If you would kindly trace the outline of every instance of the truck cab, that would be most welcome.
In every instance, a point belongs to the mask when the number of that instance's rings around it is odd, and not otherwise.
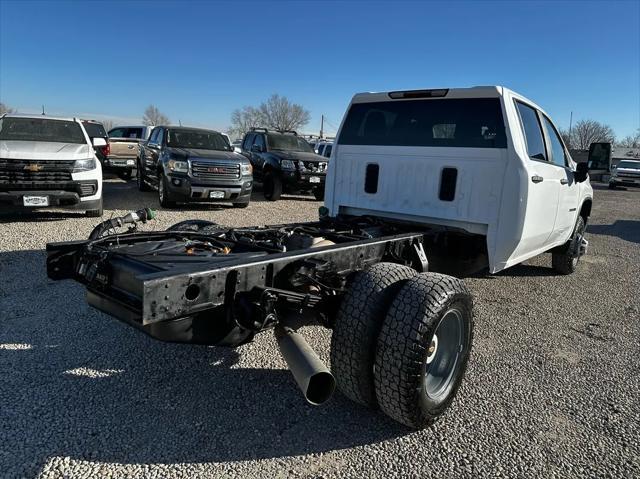
[[[575,230],[579,216],[585,224],[591,210],[593,193],[586,172],[586,163],[578,166],[571,157],[549,115],[531,100],[501,86],[355,94],[340,127],[329,164],[325,203],[330,216],[376,216],[482,237],[486,247],[489,269],[494,273],[567,243]]]

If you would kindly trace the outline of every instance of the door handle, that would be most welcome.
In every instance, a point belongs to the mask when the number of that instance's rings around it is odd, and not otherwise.
[[[544,179],[544,178],[538,175],[535,175],[531,177],[532,182],[535,183],[539,183],[543,181]]]
[[[567,185],[569,181],[567,180],[569,179],[564,178],[560,180],[560,183],[563,185]]]

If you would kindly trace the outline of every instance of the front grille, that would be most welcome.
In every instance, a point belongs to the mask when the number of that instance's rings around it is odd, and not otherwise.
[[[217,162],[213,162],[193,161],[191,164],[191,169],[193,177],[205,180],[232,180],[240,178],[240,164]]]
[[[18,182],[10,183],[0,180],[0,191],[36,191],[40,192],[53,191],[62,191],[76,193],[82,197],[94,195],[97,191],[98,186],[96,181],[72,182]]]
[[[327,166],[327,162],[302,161],[302,171],[309,171],[315,173],[325,173]]]
[[[621,172],[616,175],[619,177],[636,178],[640,178],[640,173],[629,173],[625,172],[623,173]]]
[[[74,160],[24,160],[0,159],[0,183],[7,184],[13,184],[29,182],[48,183],[58,183],[72,180],[71,174],[74,167]]]

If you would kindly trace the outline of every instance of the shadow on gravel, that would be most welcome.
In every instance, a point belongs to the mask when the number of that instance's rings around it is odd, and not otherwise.
[[[492,279],[502,277],[529,277],[552,276],[556,276],[557,274],[552,268],[544,266],[523,264],[518,264],[492,275],[487,268],[479,272],[472,274],[469,278],[486,279]]]
[[[45,273],[45,253],[41,251],[0,252],[0,394],[3,404],[0,410],[0,442],[6,446],[0,453],[13,455],[12,463],[38,470],[22,471],[19,475],[35,475],[51,456],[69,456],[73,459],[136,464],[188,462],[221,462],[284,457],[337,450],[374,443],[407,434],[407,430],[384,416],[355,405],[338,394],[326,405],[316,408],[306,404],[288,370],[238,367],[239,355],[254,345],[235,350],[211,347],[169,344],[153,340],[136,330],[89,308],[85,303],[83,288],[72,281],[54,282],[47,279]],[[266,356],[279,354],[270,342]]]
[[[589,224],[587,228],[587,233],[597,235],[614,236],[629,242],[640,243],[640,221],[634,220],[616,220],[613,224],[607,225]]]
[[[0,224],[18,222],[45,222],[62,221],[71,218],[81,218],[85,217],[84,212],[72,211],[67,212],[49,211],[20,211],[22,212],[0,213]]]
[[[103,183],[104,191],[104,201],[105,215],[108,215],[107,210],[123,210],[128,211],[135,210],[145,207],[149,207],[153,209],[162,209],[158,202],[158,195],[156,191],[144,192],[139,191],[134,180],[127,182],[118,179],[111,181],[107,181]],[[231,203],[181,203],[168,211],[194,211],[192,212],[232,209]],[[261,188],[258,187],[253,189],[251,200],[250,207],[252,203],[269,202],[264,197]],[[312,196],[290,195],[284,195],[280,201],[293,200],[314,202],[318,201]]]

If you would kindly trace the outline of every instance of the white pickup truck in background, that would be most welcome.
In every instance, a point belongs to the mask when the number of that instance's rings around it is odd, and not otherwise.
[[[40,115],[7,114],[0,117],[0,206],[3,210],[18,211],[56,208],[76,210],[84,210],[89,217],[98,217],[103,215],[102,186],[102,170],[94,148],[101,148],[107,145],[106,140],[100,137],[90,138],[81,120],[74,118],[64,118]]]
[[[154,126],[138,125],[136,126],[120,126],[112,128],[108,133],[109,137],[109,153],[104,161],[104,165],[107,170],[116,172],[124,179],[128,180],[132,177],[132,172],[136,167],[140,151],[139,147],[140,143],[147,141]]]

